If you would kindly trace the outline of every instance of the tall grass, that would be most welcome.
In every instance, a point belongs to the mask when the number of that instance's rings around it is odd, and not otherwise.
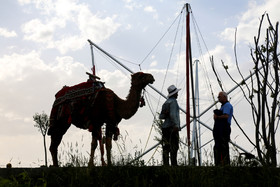
[[[135,144],[132,148],[128,149],[128,145],[134,144],[130,138],[127,131],[124,131],[124,133],[120,135],[118,141],[112,143],[113,147],[111,157],[112,165],[117,166],[158,166],[162,165],[162,149],[161,144],[156,148],[150,158],[145,160],[139,155],[143,155],[143,151],[141,147]],[[59,165],[63,167],[87,167],[90,155],[89,150],[85,150],[84,142],[84,138],[82,136],[80,143],[76,142],[75,143],[71,142],[66,143],[62,141],[58,155]],[[247,159],[243,158],[235,147],[231,147],[231,166],[259,166],[258,160],[254,159]],[[180,137],[180,146],[178,152],[178,165],[183,166],[189,166],[188,150],[188,146],[184,141],[185,137]],[[214,166],[214,160],[213,149],[211,146],[211,150],[205,149],[204,148],[202,158],[203,156],[202,166]],[[157,134],[154,138],[155,142],[160,142],[162,134],[161,131],[160,126],[162,122],[161,120],[155,120],[154,123]],[[94,162],[96,166],[101,166],[100,155],[100,148],[98,144],[94,157]],[[105,149],[104,158],[106,162],[106,153],[106,149]],[[196,160],[196,165],[198,165],[198,161]],[[90,144],[90,142],[86,142],[86,144]]]

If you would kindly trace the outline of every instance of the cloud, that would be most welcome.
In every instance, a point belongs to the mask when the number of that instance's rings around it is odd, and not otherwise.
[[[153,18],[156,19],[158,18],[158,15],[156,9],[155,9],[151,6],[146,6],[144,9],[144,11],[149,13],[153,13]]]
[[[145,12],[156,12],[156,10],[151,6],[146,6],[144,9]]]
[[[22,5],[28,4],[31,3],[31,0],[18,0],[19,4]]]
[[[229,41],[234,42],[235,38],[235,30],[237,29],[233,28],[226,28],[225,30],[220,33],[222,34],[220,34],[222,39],[227,40],[231,40]]]
[[[1,94],[0,101],[1,105],[0,109],[1,113],[0,118],[2,123],[11,124],[11,129],[13,125],[18,125],[18,127],[23,127],[32,121],[32,115],[36,112],[40,112],[44,110],[47,113],[49,113],[55,93],[66,84],[71,85],[84,81],[86,81],[87,77],[83,76],[87,70],[84,65],[78,62],[75,62],[73,58],[68,56],[57,57],[54,64],[46,64],[41,58],[40,53],[33,51],[26,54],[20,54],[14,53],[10,55],[6,55],[0,58],[0,74]],[[8,130],[0,130],[3,133]],[[1,126],[1,129],[6,127]]]
[[[280,13],[278,9],[280,5],[280,1],[271,0],[267,0],[262,4],[258,4],[254,1],[250,1],[248,10],[241,15],[239,19],[239,23],[237,26],[237,42],[253,43],[253,37],[257,35],[259,25],[261,16],[265,13],[265,12],[269,14],[269,15],[273,25],[277,21],[279,21]],[[235,28],[226,28],[220,35],[222,39],[227,40],[234,42],[234,32]],[[267,25],[266,23],[263,28],[264,30],[267,26]]]
[[[34,51],[32,51],[28,53],[23,55],[16,53],[10,54],[12,55],[7,55],[3,56],[0,60],[0,81],[2,80],[3,81],[7,80],[12,81],[19,81],[23,80],[27,75],[28,77],[28,71],[27,73],[25,67],[30,67],[31,69],[29,70],[33,71],[46,68],[46,66],[40,58],[40,54]]]
[[[69,37],[65,37],[60,40],[57,40],[51,43],[49,43],[48,47],[51,48],[55,48],[59,50],[61,54],[66,54],[69,50],[74,51],[81,49],[84,46],[87,39],[87,38],[80,36],[67,36]]]
[[[97,15],[93,15],[89,9],[85,7],[84,7],[79,10],[79,14],[77,16],[77,26],[78,26],[82,36],[89,38],[94,38],[94,41],[98,43],[108,38],[115,33],[120,25],[120,24],[115,21],[117,17],[116,15],[111,16],[113,17],[108,17],[102,18]]]
[[[217,45],[214,49],[209,51],[210,54],[213,55],[216,60],[220,62],[221,59],[225,62],[229,64],[229,65],[233,65],[233,63],[231,55],[227,53],[226,48],[225,46],[221,45]],[[208,58],[208,53],[207,56]]]
[[[125,8],[129,9],[130,11],[134,11],[134,10],[142,7],[142,5],[137,3],[137,2],[129,0],[123,0],[125,4]]]
[[[120,98],[121,97],[125,98],[123,97],[127,96],[130,86],[130,77],[128,74],[127,76],[120,71],[119,70],[115,70],[112,72],[104,69],[99,72],[99,73],[101,76],[102,81],[106,82],[106,84],[105,86],[111,89],[116,92],[117,95],[120,94]],[[114,81],[117,80],[119,81]]]
[[[69,51],[75,51],[81,49],[85,45],[88,38],[94,38],[94,41],[98,43],[109,38],[111,36],[116,32],[120,25],[116,20],[117,16],[115,15],[103,17],[97,13],[96,15],[93,14],[86,4],[78,4],[78,2],[74,0],[66,1],[68,0],[62,0],[60,1],[19,1],[23,4],[28,3],[33,3],[37,9],[42,10],[42,14],[40,18],[36,18],[31,20],[27,22],[22,25],[22,30],[24,34],[24,39],[32,41],[38,43],[44,43],[47,48],[55,48],[63,54]]]
[[[18,34],[14,31],[10,31],[5,28],[0,28],[0,36],[7,37],[5,38],[16,37],[17,35]]]
[[[127,30],[131,30],[132,29],[132,25],[131,24],[127,24],[125,28]]]
[[[25,34],[24,38],[25,40],[29,40],[40,43],[47,43],[52,41],[57,27],[64,27],[65,25],[64,21],[55,18],[51,20],[51,21],[44,23],[39,19],[35,19],[31,20],[23,25],[22,28],[23,33]]]
[[[157,61],[153,61],[150,63],[150,67],[154,67],[157,66],[158,62]]]

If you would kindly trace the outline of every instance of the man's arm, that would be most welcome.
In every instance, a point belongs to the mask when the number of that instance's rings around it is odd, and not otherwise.
[[[228,114],[219,115],[219,116],[215,114],[214,113],[214,117],[215,121],[217,119],[226,119],[227,120],[229,116]]]

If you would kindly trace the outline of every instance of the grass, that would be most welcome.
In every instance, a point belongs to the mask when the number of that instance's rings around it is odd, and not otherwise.
[[[127,132],[126,132],[119,136],[119,140],[116,142],[113,141],[112,158],[112,162],[113,166],[140,166],[138,167],[147,166],[161,166],[162,164],[161,158],[162,152],[161,146],[158,146],[153,152],[160,156],[155,158],[154,153],[146,162],[143,158],[137,159],[139,156],[143,154],[143,150],[138,148],[141,146],[135,145],[132,150],[128,150],[126,146],[127,145],[132,143]],[[75,143],[71,142],[64,143],[63,140],[59,148],[58,155],[59,165],[63,167],[87,167],[90,155],[89,150],[85,151],[84,146],[84,139],[85,138],[81,137],[81,141],[76,141]],[[250,160],[246,160],[242,157],[240,157],[238,150],[233,147],[230,151],[231,155],[231,165],[234,166],[261,166],[256,159]],[[189,166],[187,151],[189,149],[185,143],[181,143],[178,152],[178,164],[181,166]],[[210,150],[205,150],[204,148],[202,157],[204,158],[202,162],[202,166],[214,166],[213,159],[214,157],[212,149]],[[100,150],[99,144],[95,152],[94,162],[96,166],[101,166],[100,157]],[[161,139],[161,131],[159,127],[161,121],[156,121],[155,126],[158,136],[155,136],[154,139],[159,142]],[[104,157],[106,162],[106,150],[104,145],[105,152]],[[179,141],[183,142],[184,137],[179,137],[182,139]],[[196,165],[198,165],[198,161],[196,161]],[[90,144],[90,141],[85,143]]]
[[[115,166],[113,167],[95,167],[91,168],[83,167],[72,167],[50,168],[28,168],[0,169],[0,186],[137,186],[207,186],[280,186],[280,168],[254,167],[198,167],[184,166],[174,167],[152,166],[135,167],[133,166]]]
[[[133,147],[134,154],[127,153],[126,141],[129,141],[128,136],[121,136],[117,144],[114,144],[116,152],[112,157],[113,167],[97,167],[87,168],[89,153],[86,155],[81,151],[84,147],[84,143],[64,143],[60,146],[59,157],[61,168],[55,168],[48,167],[38,168],[14,168],[8,169],[4,168],[0,168],[0,186],[92,186],[182,186],[272,186],[280,186],[280,168],[259,167],[255,160],[249,161],[242,157],[239,157],[237,151],[233,149],[232,163],[232,167],[213,167],[213,155],[212,151],[204,150],[204,157],[207,160],[203,162],[204,167],[194,167],[188,165],[186,153],[187,148],[181,145],[178,156],[179,167],[163,167],[158,159],[151,157],[147,163],[141,158],[132,163],[130,162],[139,156],[144,152],[137,150],[138,146]],[[161,148],[159,145],[156,152],[161,154]],[[98,163],[99,157],[95,156],[95,163]],[[96,149],[96,154],[100,156],[100,151]]]
[[[187,166],[185,159],[182,155],[182,160],[179,160],[180,166],[176,167],[155,166],[162,164],[152,158],[150,162],[151,166],[147,166],[142,159],[138,160],[132,164],[129,163],[143,153],[136,150],[134,155],[127,154],[121,154],[113,157],[113,167],[95,167],[87,168],[88,157],[83,155],[79,149],[84,146],[77,143],[67,143],[62,145],[62,150],[60,157],[62,167],[58,168],[47,167],[39,168],[0,168],[0,186],[78,186],[154,186],[230,186],[280,186],[280,168],[257,167],[241,157],[234,157],[231,167],[213,167],[210,160],[210,164],[202,167]],[[125,152],[125,144],[122,139],[118,149]],[[211,158],[212,153],[208,151],[207,158]],[[182,150],[179,154],[184,154]]]

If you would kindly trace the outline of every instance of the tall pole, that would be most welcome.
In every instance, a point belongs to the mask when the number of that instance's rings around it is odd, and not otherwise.
[[[196,115],[195,117],[194,115],[193,122],[193,126],[192,139],[191,156],[191,164],[195,166],[197,162],[201,167],[201,161],[200,146],[201,148],[200,135],[199,120]],[[198,70],[198,66],[199,60],[195,60],[196,69],[195,80],[195,95],[193,101],[194,99],[194,105],[193,107],[197,112],[199,115],[199,89]]]
[[[199,134],[196,134],[197,141],[197,147],[198,159],[198,163],[200,167],[202,163],[201,160],[201,138],[200,125],[199,120],[200,122],[200,118],[198,117],[200,112],[200,108],[199,105],[200,107],[199,98],[199,81],[198,70],[198,66],[199,60],[195,60],[196,68],[196,73],[195,90],[195,100],[197,112],[196,121],[198,122],[196,128],[196,133],[197,133]]]
[[[190,104],[189,83],[189,76],[190,58],[190,29],[189,24],[190,20],[189,17],[190,12],[189,9],[189,5],[187,2],[186,7],[186,121],[187,131],[188,149],[189,163],[190,161],[190,144],[191,146],[190,137]]]
[[[92,66],[91,71],[92,69],[92,75],[94,76],[90,76],[93,81],[96,81],[96,79],[101,79],[97,76],[96,75],[95,62],[93,48],[93,44],[89,39],[88,41],[90,45],[91,52],[92,62]]]
[[[94,56],[93,50],[93,46],[90,44],[91,49],[92,63],[92,69],[93,75],[96,75],[95,72],[96,74],[95,69]]]

